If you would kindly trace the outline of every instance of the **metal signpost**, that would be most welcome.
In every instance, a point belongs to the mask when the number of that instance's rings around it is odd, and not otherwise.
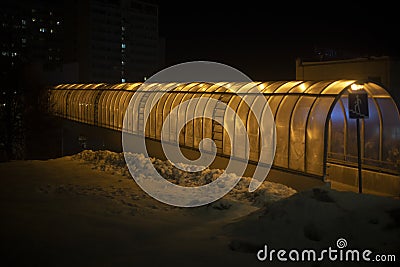
[[[362,193],[362,180],[361,149],[360,130],[359,119],[363,119],[368,118],[369,114],[368,103],[368,95],[364,90],[357,88],[352,90],[349,94],[348,108],[349,110],[349,117],[352,119],[356,119],[357,140],[358,160],[358,177],[359,193]]]

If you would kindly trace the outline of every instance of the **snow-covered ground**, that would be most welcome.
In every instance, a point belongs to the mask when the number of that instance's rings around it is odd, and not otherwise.
[[[131,177],[124,159],[127,158],[135,176],[142,177],[145,179],[151,179],[149,169],[151,169],[150,163],[143,154],[130,153],[125,157],[123,153],[117,153],[109,151],[96,151],[86,150],[71,157],[76,160],[81,160],[91,164],[94,169],[101,170],[114,174]],[[251,178],[243,176],[233,190],[224,197],[224,202],[230,201],[232,204],[238,201],[245,202],[259,207],[267,205],[272,202],[288,197],[297,192],[293,189],[284,185],[267,181],[264,182],[255,193],[250,193],[248,190]],[[201,171],[196,171],[198,166],[181,166],[190,171],[186,172],[173,166],[169,161],[165,161],[154,158],[149,158],[155,168],[164,178],[173,183],[183,186],[199,186],[207,184],[217,179],[223,172],[223,170],[217,169],[211,169],[207,168]]]
[[[1,261],[8,266],[267,266],[276,266],[278,262],[259,262],[255,254],[266,245],[272,249],[291,249],[336,247],[336,241],[340,238],[346,239],[349,248],[369,249],[375,253],[397,254],[397,264],[384,266],[398,266],[400,242],[400,200],[386,197],[337,191],[324,187],[298,192],[286,186],[266,181],[255,193],[248,193],[249,178],[243,178],[235,188],[221,200],[199,208],[179,208],[160,203],[149,196],[138,187],[126,168],[123,154],[106,151],[84,151],[76,155],[45,161],[17,161],[0,164],[0,218]],[[169,181],[182,185],[197,185],[207,183],[217,178],[222,170],[206,170],[189,174],[172,167],[169,162],[152,159],[153,164]],[[135,174],[146,175],[146,167],[143,163],[143,155],[135,155],[130,158],[136,167]],[[327,266],[323,263],[304,262],[304,266]],[[349,266],[341,261],[332,266]],[[382,266],[379,264],[369,264],[366,266]]]

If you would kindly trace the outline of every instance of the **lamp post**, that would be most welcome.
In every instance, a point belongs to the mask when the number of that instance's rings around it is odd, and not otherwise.
[[[362,169],[361,148],[360,125],[359,118],[363,119],[368,118],[369,114],[368,103],[368,96],[367,92],[363,89],[363,85],[353,84],[351,86],[351,90],[349,93],[348,110],[349,108],[349,118],[356,119],[357,142],[358,174],[358,181],[359,193],[362,193]]]

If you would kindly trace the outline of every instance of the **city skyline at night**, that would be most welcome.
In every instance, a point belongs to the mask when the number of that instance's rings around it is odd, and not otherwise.
[[[13,55],[10,46],[18,38],[18,46],[22,45],[31,55],[24,60],[31,62],[40,59],[43,65],[61,68],[73,79],[83,82],[100,82],[101,77],[106,81],[140,81],[165,67],[188,61],[207,60],[231,65],[247,73],[254,80],[289,80],[295,78],[295,63],[297,58],[314,61],[351,58],[388,56],[398,60],[399,54],[394,25],[395,13],[389,6],[382,4],[372,9],[365,5],[336,2],[332,5],[322,6],[306,3],[287,5],[276,3],[268,3],[263,6],[253,1],[239,4],[207,1],[197,2],[190,5],[174,1],[107,1],[103,0],[69,1],[56,2],[40,0],[30,1],[25,6],[23,1],[5,1],[3,19],[10,17],[9,24],[19,35],[28,35],[28,39],[23,36],[16,36],[3,40],[2,60]],[[63,77],[55,72],[48,75],[57,75]]]

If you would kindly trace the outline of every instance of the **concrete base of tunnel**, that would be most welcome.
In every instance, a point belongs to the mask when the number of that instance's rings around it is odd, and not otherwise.
[[[60,138],[60,145],[63,151],[63,156],[77,153],[85,149],[98,150],[108,150],[116,152],[122,152],[122,135],[120,131],[95,126],[69,120],[65,119],[62,124],[62,138]],[[396,197],[400,196],[400,177],[396,175],[363,170],[363,188],[367,191]],[[325,185],[326,183],[321,179],[287,171],[282,169],[272,168],[267,176],[267,180],[272,182],[281,183],[300,191],[306,190],[311,188]],[[331,163],[327,163],[327,181],[338,182],[342,184],[354,187],[358,187],[357,169],[355,168]],[[160,142],[156,140],[146,139],[146,146],[149,156],[155,157],[164,160],[166,159]],[[230,158],[220,156],[216,156],[216,158],[209,168],[225,169]],[[199,151],[184,147],[180,150],[189,159],[197,159],[200,155]],[[249,163],[244,175],[251,177],[257,165]]]
[[[367,191],[389,196],[400,197],[400,177],[397,175],[367,170],[363,169],[362,172],[362,181],[363,191]],[[354,167],[346,166],[333,163],[327,163],[327,180],[358,188],[358,169]]]
[[[86,149],[95,150],[108,150],[116,152],[122,152],[122,135],[120,131],[104,128],[64,119],[62,125],[62,138],[60,138],[60,144],[63,148],[63,156],[74,154]],[[299,174],[287,172],[283,170],[272,168],[269,173],[266,180],[287,185],[299,191],[306,190],[312,188],[327,184],[320,179]],[[146,139],[146,146],[149,156],[158,158],[164,160],[166,159],[160,142],[155,140]],[[214,168],[225,169],[230,159],[217,155],[210,168]],[[200,156],[200,152],[192,149],[183,147],[180,151],[189,159],[196,159]],[[255,164],[249,163],[245,171],[244,176],[252,176],[256,167]]]

